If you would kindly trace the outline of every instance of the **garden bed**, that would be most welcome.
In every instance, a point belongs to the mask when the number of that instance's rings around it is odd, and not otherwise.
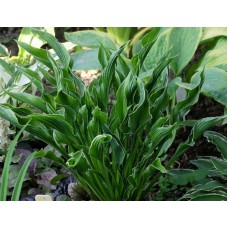
[[[50,116],[49,123],[45,118],[40,126],[47,127],[47,133],[53,133],[54,141],[50,141],[60,152],[58,152],[51,147],[53,155],[56,156],[51,161],[47,159],[50,155],[35,159],[31,163],[28,168],[28,172],[24,179],[26,180],[23,184],[20,200],[32,201],[35,200],[35,196],[41,194],[50,194],[54,200],[99,200],[105,199],[108,200],[112,199],[119,200],[122,196],[126,200],[178,200],[191,190],[195,183],[200,184],[207,183],[208,177],[203,180],[199,180],[195,177],[191,176],[192,179],[182,183],[173,181],[170,177],[171,171],[187,170],[195,171],[196,167],[191,161],[204,157],[211,158],[215,157],[221,160],[223,158],[217,144],[209,138],[211,142],[206,139],[202,131],[200,137],[193,143],[194,140],[190,142],[188,137],[191,135],[192,130],[195,125],[188,126],[185,122],[198,120],[199,124],[202,118],[213,117],[217,122],[216,118],[224,118],[224,99],[219,96],[205,96],[206,92],[201,92],[198,99],[197,87],[199,89],[203,88],[204,79],[202,75],[199,76],[201,82],[197,84],[197,86],[186,81],[185,84],[180,81],[176,82],[179,87],[180,83],[183,87],[187,87],[187,91],[192,92],[192,100],[186,100],[189,98],[185,96],[183,102],[186,102],[182,108],[175,103],[176,93],[175,88],[167,84],[168,92],[162,86],[162,83],[166,84],[164,77],[164,69],[162,65],[158,65],[162,62],[169,64],[172,59],[168,54],[164,54],[159,61],[153,63],[149,62],[154,58],[153,53],[157,51],[158,56],[160,50],[158,45],[154,44],[153,48],[159,48],[148,54],[148,51],[144,53],[144,48],[148,45],[152,45],[148,40],[148,36],[150,36],[154,39],[160,32],[158,28],[156,28],[150,32],[145,29],[145,36],[139,41],[143,47],[139,53],[143,53],[141,57],[136,51],[140,46],[135,45],[132,50],[122,47],[113,54],[111,55],[112,48],[120,45],[120,43],[124,41],[116,38],[116,43],[112,40],[110,41],[107,34],[101,37],[104,45],[100,47],[100,40],[96,41],[103,31],[95,32],[92,30],[86,35],[84,41],[80,36],[84,34],[82,32],[78,36],[71,32],[82,31],[86,34],[88,28],[66,28],[55,28],[55,33],[59,42],[65,42],[66,39],[72,42],[78,42],[76,46],[72,46],[69,52],[77,50],[73,55],[78,62],[78,57],[88,55],[83,61],[87,62],[87,66],[89,61],[90,53],[98,54],[99,61],[97,60],[91,63],[101,68],[94,71],[83,70],[77,69],[75,65],[73,65],[73,75],[69,70],[72,66],[68,57],[61,56],[61,52],[67,51],[61,46],[59,47],[57,42],[44,33],[37,30],[37,32],[47,43],[42,44],[42,48],[53,49],[60,58],[63,65],[68,65],[63,69],[54,63],[54,57],[48,57],[48,60],[43,54],[44,59],[40,58],[41,63],[47,66],[51,69],[54,65],[54,70],[45,73],[43,68],[42,74],[46,76],[39,82],[38,77],[33,71],[26,71],[30,59],[26,57],[21,63],[19,57],[17,60],[18,65],[23,65],[24,69],[21,68],[22,72],[26,74],[31,80],[31,75],[35,77],[37,80],[32,82],[39,88],[35,93],[36,96],[46,100],[44,102],[50,102],[49,106],[38,105],[36,108],[41,108],[42,111],[48,113],[47,115],[37,117],[36,121]],[[127,182],[123,177],[123,182],[130,183],[129,188],[136,185],[137,180],[140,184],[140,178],[131,179],[137,172],[138,165],[141,161],[136,159],[137,155],[133,155],[137,150],[141,152],[142,146],[145,142],[145,148],[153,148],[155,154],[158,153],[157,157],[153,157],[156,155],[149,155],[152,162],[145,171],[145,175],[142,179],[150,175],[156,185],[152,185],[150,191],[146,194],[140,189],[140,185],[135,187],[142,195],[134,193],[134,191],[123,194],[124,190],[120,193],[118,192],[116,183],[111,180],[116,189],[114,194],[111,189],[107,194],[103,188],[103,181],[99,182],[102,177],[105,183],[109,180],[110,176],[116,174],[116,181],[119,181],[124,175],[128,175],[129,180]],[[45,148],[45,152],[49,150],[48,144],[41,141],[34,137],[28,135],[27,140],[18,143],[14,155],[15,162],[11,166],[11,182],[12,187],[18,173],[27,159],[35,152]],[[203,41],[203,45],[198,46],[197,50],[184,66],[178,66],[178,61],[176,66],[171,65],[173,71],[171,72],[169,80],[175,76],[173,75],[182,75],[183,79],[187,75],[187,80],[190,79],[189,75],[197,70],[198,65],[203,62],[202,59],[206,53],[211,51],[205,44],[207,36]],[[8,49],[11,56],[17,56],[18,52],[18,45],[11,39],[17,39],[21,31],[21,28],[0,28],[0,43],[4,44]],[[81,155],[83,150],[84,155],[87,156],[85,152],[89,147],[89,153],[92,153],[91,161],[86,157],[87,161],[90,161],[86,167],[90,166],[94,169],[98,168],[99,171],[95,170],[91,175],[98,183],[89,182],[85,182],[81,177],[84,173],[79,173],[75,171],[71,162],[76,165],[83,156]],[[102,167],[98,162],[92,160],[98,148],[102,148],[107,153],[107,157],[103,159],[104,165],[108,158],[110,151],[114,151],[118,149],[118,152],[125,153],[130,153],[124,158],[120,153],[111,158],[116,160],[111,162],[113,170],[106,174],[105,173],[106,166]],[[148,142],[154,138],[150,134],[154,136],[158,142],[163,136],[161,130],[167,131],[167,137],[172,138],[171,134],[176,131],[175,139],[164,156],[158,157],[160,148],[162,152],[162,148],[159,144],[155,147]],[[77,135],[81,136],[76,140],[78,140],[86,145],[78,145],[73,141],[71,136],[68,138],[64,138],[64,133],[60,130],[69,131],[73,126],[78,130]],[[24,117],[29,117],[31,113],[38,116],[39,113],[34,113],[38,110],[23,109],[23,104],[21,110],[10,107],[13,111],[18,112],[17,115],[21,118],[17,119],[22,123]],[[227,125],[225,124],[221,125],[221,120],[218,124],[212,124],[210,130],[218,133],[226,137],[227,133]],[[128,75],[129,71],[128,63],[130,67],[127,57],[131,58],[131,57],[139,60],[134,63],[139,65],[136,68],[133,61],[132,68],[139,76],[140,80],[134,79]],[[157,121],[156,124],[160,124],[158,120],[165,121],[160,125],[155,125],[161,132],[159,137],[154,133],[155,129],[149,134],[148,131],[151,126],[149,124],[152,117]],[[169,163],[175,156],[175,153],[185,140],[189,147],[183,154],[179,156],[173,162]],[[155,68],[155,72],[161,77],[161,81],[155,81],[146,78],[149,78],[151,73],[149,67],[151,63]],[[72,107],[76,107],[75,99],[78,99],[79,104],[85,104],[80,107],[78,114],[80,116],[74,119],[74,113]],[[118,80],[114,80],[109,81],[108,76],[112,77],[114,67],[119,76]],[[219,41],[216,37],[215,41],[210,41],[209,44],[210,49],[215,43],[215,48],[220,41],[223,42],[222,37]],[[70,78],[74,83],[75,89],[77,86],[77,96],[73,93],[67,94],[74,87],[70,83]],[[112,131],[104,124],[107,120],[104,118],[110,118],[112,125]],[[111,147],[108,152],[102,143],[106,142],[110,142]],[[124,159],[129,159],[129,163],[124,163],[128,168],[123,168],[123,173],[120,167],[125,160]],[[150,94],[150,99],[155,99],[151,104],[146,99],[151,89],[154,89]],[[59,159],[60,157],[66,159],[67,167],[62,165]],[[219,176],[219,178],[212,178],[212,181],[217,180],[225,184],[223,177]],[[115,28],[106,29],[111,35],[115,34]],[[52,84],[64,79],[60,87],[58,88],[59,84],[53,87]],[[95,190],[96,183],[99,188],[104,190],[104,193],[99,194],[96,188]],[[145,66],[141,67],[140,62],[143,55],[145,62]],[[224,74],[223,70],[216,68],[216,72],[221,75]],[[134,99],[127,93],[131,90],[134,91]],[[64,119],[64,123],[59,114],[65,115],[70,119]],[[59,73],[61,79],[53,79],[52,77],[57,74]],[[174,31],[170,39],[175,45]],[[108,100],[103,102],[100,94],[104,95],[104,93],[108,93],[103,98]],[[94,40],[87,40],[90,34],[94,35]],[[119,57],[121,52],[125,52],[123,56],[117,62],[117,58]],[[185,110],[184,107],[188,107],[188,103],[192,103],[189,107],[192,106],[190,110]],[[119,119],[112,118],[116,110]],[[162,164],[168,167],[168,172],[171,170],[170,174],[165,174],[167,172]],[[143,72],[141,74],[136,70],[140,66]],[[88,88],[91,82],[94,87],[90,91]],[[165,99],[160,104],[160,106],[156,107],[157,103],[162,99]],[[88,94],[81,98],[84,91],[89,91]],[[164,45],[162,38],[155,38]],[[3,170],[4,163],[0,163],[0,170]],[[119,177],[118,169],[121,170],[123,176]],[[124,77],[129,78],[129,84],[125,82]],[[88,120],[82,119],[91,115],[89,123]],[[4,105],[1,110],[8,111],[8,109]],[[81,128],[80,123],[82,122],[87,127]],[[54,107],[55,108],[63,106],[55,113]],[[54,128],[62,134],[60,135],[53,131]],[[64,109],[66,104],[63,102],[68,102],[67,104],[69,109]],[[132,111],[131,116],[126,114],[129,110]],[[75,155],[75,148],[81,148]],[[47,97],[51,94],[56,100],[53,101],[51,97]],[[167,98],[162,98],[163,93],[166,93]],[[58,126],[54,126],[55,122],[52,118],[55,118]],[[166,113],[167,112],[170,114],[164,117],[162,113]],[[200,38],[200,29],[196,28],[197,31]],[[66,31],[70,34],[63,35],[63,31]],[[164,141],[164,145],[169,144],[168,140]],[[61,94],[60,91],[63,89],[66,94]],[[133,85],[127,92],[128,85]],[[147,157],[143,157],[142,162],[146,161]],[[175,36],[182,32],[177,30]],[[96,108],[93,107],[92,102],[96,103]],[[26,100],[24,97],[19,99],[19,101]],[[79,78],[84,81],[83,86],[80,81]],[[182,125],[181,118],[183,118],[184,128]],[[17,97],[12,92],[12,97],[15,98]],[[121,107],[121,99],[123,100],[123,107]],[[114,122],[119,120],[120,122],[115,125]],[[92,168],[86,171],[90,174]],[[64,97],[57,96],[58,92]],[[209,127],[205,125],[205,132]],[[39,136],[39,132],[37,129],[35,132]],[[65,150],[69,150],[67,155],[65,154]],[[177,52],[179,53],[178,46],[176,44]],[[135,159],[139,162],[134,164],[134,160]],[[130,176],[130,171],[132,168],[133,172]],[[147,54],[151,59],[146,59]],[[156,91],[156,86],[161,89]],[[57,100],[57,105],[52,105]],[[167,108],[162,106],[167,103]],[[135,27],[132,31],[138,31]],[[115,168],[115,162],[119,162]],[[129,117],[127,121],[123,118]],[[162,124],[164,123],[169,124],[169,126]],[[82,133],[86,128],[87,132]],[[83,45],[88,45],[85,49]],[[193,76],[197,79],[197,74]],[[76,81],[71,77],[76,77]],[[137,131],[139,135],[134,135]],[[80,154],[80,158],[77,158],[78,154]],[[80,179],[78,180],[74,177],[76,176]],[[147,188],[147,184],[142,182]],[[11,197],[11,192],[7,199]],[[191,30],[183,32],[189,34],[187,33]],[[99,51],[98,49],[96,45],[99,45]],[[150,160],[144,166],[148,165]],[[125,96],[128,101],[124,100]],[[169,119],[168,123],[165,118]],[[145,126],[144,130],[140,129]],[[199,44],[199,40],[195,47]],[[144,70],[148,65],[148,69]],[[38,83],[42,82],[42,86]],[[44,91],[48,93],[44,95]],[[197,98],[197,102],[193,100]],[[133,105],[129,105],[131,101]],[[138,109],[138,113],[134,111]],[[184,115],[185,111],[188,115]],[[133,115],[135,119],[133,123]],[[69,121],[69,125],[65,120]],[[95,121],[99,120],[95,125]],[[92,132],[88,132],[89,128]],[[210,60],[205,59],[205,62]],[[175,95],[170,95],[174,92]],[[91,111],[92,107],[95,110]],[[88,124],[93,125],[93,128]],[[26,49],[28,47],[22,46]],[[31,92],[32,94],[32,88],[30,88]],[[55,91],[52,93],[48,91]],[[120,93],[123,94],[121,98]],[[154,123],[150,122],[152,126]],[[181,127],[178,128],[179,123]],[[52,161],[59,161],[56,163]],[[103,92],[100,88],[104,89]],[[19,116],[22,115],[23,119]],[[119,136],[122,140],[118,139]],[[170,32],[168,29],[166,32]],[[151,84],[151,80],[154,84]],[[161,113],[159,110],[161,107]],[[91,145],[87,145],[88,142]],[[159,170],[161,173],[157,173]],[[196,178],[198,180],[194,182]],[[169,127],[171,130],[168,131]],[[69,98],[68,96],[73,96]],[[120,120],[122,117],[122,122]],[[162,94],[161,92],[164,89]]]

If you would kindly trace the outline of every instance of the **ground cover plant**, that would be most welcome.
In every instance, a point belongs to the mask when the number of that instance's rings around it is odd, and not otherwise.
[[[168,172],[175,162],[211,127],[218,124],[226,124],[226,115],[210,117],[197,120],[185,120],[186,116],[194,105],[198,102],[200,94],[204,93],[222,104],[226,107],[225,85],[218,80],[226,78],[225,70],[214,65],[208,68],[203,60],[198,63],[197,67],[187,70],[186,77],[181,76],[202,39],[202,28],[182,29],[153,28],[148,30],[140,39],[136,48],[132,49],[132,57],[127,54],[130,41],[112,46],[111,50],[106,44],[111,41],[103,42],[97,41],[95,46],[101,74],[87,86],[74,72],[81,55],[69,53],[63,44],[59,43],[52,34],[36,29],[32,30],[34,34],[47,43],[51,49],[41,49],[24,42],[18,41],[19,47],[33,57],[37,66],[35,70],[26,66],[16,65],[17,72],[24,75],[36,89],[36,93],[31,94],[29,90],[15,91],[10,86],[4,89],[3,94],[17,101],[17,106],[9,102],[0,105],[0,116],[8,121],[18,129],[23,128],[33,136],[41,140],[58,151],[58,155],[52,151],[39,151],[37,156],[41,156],[49,159],[63,167],[76,179],[92,200],[143,200],[153,187],[157,186],[162,175]],[[185,127],[191,128],[188,138],[179,143],[174,154],[168,154],[169,150],[176,138],[178,132]],[[219,75],[220,79],[216,79],[223,87],[211,89],[212,73]],[[187,46],[180,50],[175,39],[186,40]],[[82,39],[85,43],[81,44],[91,47],[89,41],[94,41]],[[196,39],[190,39],[193,34],[197,35]],[[161,48],[161,43],[166,45],[165,49]],[[221,38],[219,34],[219,40],[213,41],[217,44]],[[92,49],[85,51],[91,54]]]

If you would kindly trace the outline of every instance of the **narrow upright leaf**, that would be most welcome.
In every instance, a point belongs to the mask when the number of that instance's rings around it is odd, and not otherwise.
[[[58,41],[53,35],[39,30],[33,29],[34,33],[36,33],[48,43],[54,50],[60,59],[62,63],[65,68],[68,68],[71,60],[70,55],[68,53],[67,49],[60,43]]]

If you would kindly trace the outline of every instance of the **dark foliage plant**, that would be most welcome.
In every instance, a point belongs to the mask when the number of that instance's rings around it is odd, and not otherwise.
[[[144,60],[161,32],[161,28],[155,28],[141,39],[142,49],[133,56],[130,62],[121,54],[128,43],[123,44],[116,52],[111,52],[101,44],[98,57],[103,69],[100,76],[91,83],[87,88],[72,70],[73,63],[70,55],[61,43],[56,40],[53,35],[37,30],[33,30],[52,47],[55,53],[43,49],[35,48],[28,44],[21,42],[17,42],[21,47],[37,59],[39,63],[39,72],[23,67],[18,66],[18,70],[30,79],[41,95],[37,96],[25,92],[16,93],[6,89],[5,93],[25,104],[21,107],[14,107],[8,104],[0,105],[0,116],[6,119],[20,129],[27,123],[26,131],[55,148],[62,155],[58,158],[53,152],[49,151],[41,155],[63,166],[75,177],[90,195],[93,200],[142,200],[151,187],[157,184],[160,175],[166,171],[208,128],[225,120],[227,116],[205,118],[197,121],[184,121],[184,117],[198,100],[204,77],[204,70],[200,73],[194,83],[188,86],[189,90],[185,99],[177,103],[175,98],[178,87],[176,80],[169,82],[168,66],[176,56],[171,56],[169,51],[159,58],[155,67],[149,70],[144,69]],[[181,143],[178,147],[175,154],[165,163],[163,161],[168,149],[175,139],[177,130],[186,125],[192,126],[192,130],[187,140]],[[47,90],[42,80],[42,76],[52,85],[51,89]],[[114,105],[110,101],[110,93],[115,95]]]
[[[195,170],[179,170],[179,176],[177,171],[175,174],[175,177],[180,179],[180,175],[182,172],[181,178],[185,180],[186,182],[190,179],[195,179],[190,176],[196,176],[197,180],[193,187],[180,199],[186,199],[194,201],[227,201],[227,138],[220,134],[216,132],[212,131],[207,131],[203,134],[208,140],[210,142],[216,145],[217,149],[221,154],[221,158],[215,157],[216,156],[200,157],[195,160],[193,160],[190,162],[198,168]],[[184,171],[186,173],[183,175]]]

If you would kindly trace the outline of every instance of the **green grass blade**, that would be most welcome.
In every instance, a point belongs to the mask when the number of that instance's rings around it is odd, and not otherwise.
[[[34,152],[27,158],[20,171],[17,178],[14,189],[12,194],[11,201],[19,201],[19,199],[21,192],[23,181],[26,174],[28,168],[32,160],[35,158],[43,157],[45,155],[45,151],[41,150],[42,151]]]
[[[0,190],[1,188],[0,195],[0,201],[6,201],[7,194],[7,190],[9,178],[9,173],[10,165],[13,153],[16,145],[20,136],[27,126],[29,124],[26,124],[18,133],[15,137],[11,144],[10,145],[9,150],[8,150],[4,164],[4,166],[2,176],[2,184]]]

